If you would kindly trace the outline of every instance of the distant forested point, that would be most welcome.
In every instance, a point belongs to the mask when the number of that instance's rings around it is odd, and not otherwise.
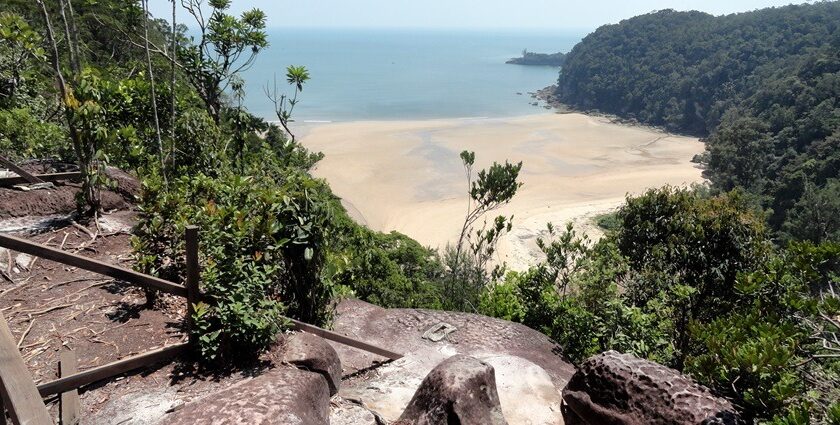
[[[659,11],[601,27],[583,39],[567,56],[557,84],[556,97],[562,103],[583,110],[595,110],[680,132],[705,137],[707,151],[699,158],[715,190],[727,191],[739,187],[754,196],[756,204],[763,208],[779,240],[798,238],[814,241],[840,240],[840,179],[840,18],[840,2],[822,2],[814,4],[795,5],[716,17],[702,12]]]
[[[505,63],[509,64],[528,65],[551,66],[562,66],[565,60],[566,54],[560,52],[551,54],[528,52],[527,49],[522,52],[522,57],[512,58]]]

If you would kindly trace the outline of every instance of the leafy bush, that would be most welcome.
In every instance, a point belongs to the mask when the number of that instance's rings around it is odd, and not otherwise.
[[[836,383],[836,371],[830,371],[838,362],[830,357],[820,357],[825,348],[820,337],[825,334],[831,342],[838,329],[818,328],[814,326],[821,321],[821,314],[829,317],[839,311],[832,296],[823,301],[811,295],[826,291],[839,282],[837,274],[840,270],[840,244],[813,245],[799,242],[768,261],[759,270],[739,275],[735,302],[738,307],[706,324],[696,323],[694,331],[695,337],[703,343],[704,349],[688,359],[686,371],[733,400],[748,419],[770,419],[775,415],[793,420],[801,408],[814,419],[828,414],[828,406],[840,393]]]
[[[565,357],[576,363],[605,350],[615,349],[678,368],[733,401],[748,420],[784,424],[832,423],[833,401],[840,397],[840,363],[836,319],[840,306],[835,290],[840,284],[840,244],[795,243],[782,250],[773,249],[764,230],[763,220],[738,192],[710,198],[702,192],[665,187],[629,199],[616,215],[620,227],[590,247],[569,228],[540,244],[548,259],[523,273],[509,275],[505,284],[490,288],[482,297],[482,312],[519,321],[552,337],[563,346]]]
[[[138,269],[169,279],[176,279],[184,275],[183,232],[186,225],[192,224],[200,226],[201,287],[206,299],[196,310],[197,335],[202,355],[208,359],[227,358],[230,353],[256,355],[270,343],[283,324],[281,313],[310,323],[323,324],[329,319],[332,286],[321,274],[327,254],[331,215],[331,195],[324,184],[301,172],[286,172],[281,176],[255,168],[248,170],[249,178],[224,170],[217,178],[199,174],[194,177],[184,176],[170,182],[166,191],[161,181],[149,178],[144,181],[141,205],[142,214],[133,243],[138,255]]]
[[[595,217],[595,222],[598,227],[606,231],[612,231],[616,230],[620,228],[620,223],[617,212],[611,212],[607,213],[601,214]]]
[[[791,209],[783,226],[783,235],[785,239],[792,240],[797,238],[818,243],[825,241],[831,241],[840,242],[840,179],[833,178],[828,180],[824,186],[815,188],[810,185],[807,186],[804,193]]]
[[[492,317],[494,317],[509,321],[520,322],[524,320],[527,308],[523,303],[519,292],[518,284],[519,274],[515,272],[510,272],[505,277],[505,281],[493,285],[481,294],[478,307],[478,313]]]
[[[39,118],[33,115],[29,109],[21,108],[13,109],[0,109],[0,152],[10,156],[15,159],[44,158],[52,158],[60,160],[68,160],[73,156],[66,141],[66,135],[61,127],[52,123],[43,121]]]
[[[661,314],[673,325],[672,336],[676,355],[671,365],[681,369],[684,357],[693,349],[688,327],[692,321],[707,322],[730,311],[733,306],[735,279],[739,272],[751,270],[763,261],[770,249],[763,222],[736,193],[706,199],[692,191],[665,187],[628,200],[619,213],[622,225],[615,236],[618,250],[627,261],[629,272],[624,281],[625,291],[623,298],[647,313]]]
[[[387,234],[375,232],[353,223],[348,222],[341,243],[346,247],[335,252],[330,262],[334,270],[333,279],[335,283],[350,288],[355,296],[361,299],[384,307],[395,308],[433,308],[438,309],[442,307],[440,281],[443,274],[443,268],[437,255],[433,250],[424,247],[414,240],[395,231]]]

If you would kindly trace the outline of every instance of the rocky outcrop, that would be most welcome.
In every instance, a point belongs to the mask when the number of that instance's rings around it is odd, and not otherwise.
[[[329,424],[331,416],[336,419],[336,423],[364,423],[365,419],[375,419],[374,415],[362,407],[347,403],[331,409],[330,397],[338,393],[341,380],[341,362],[336,352],[324,339],[311,334],[301,332],[279,336],[278,343],[271,348],[263,359],[274,365],[257,376],[238,383],[214,393],[192,400],[181,409],[167,415],[161,423],[168,425],[197,424],[252,424],[259,425],[277,424],[314,425]]]
[[[115,167],[107,166],[104,172],[106,176],[112,183],[111,189],[115,192],[122,196],[125,200],[130,202],[135,201],[136,197],[139,195],[141,187],[141,182],[134,176]]]
[[[366,352],[332,343],[341,358],[345,376],[340,393],[344,398],[358,401],[379,414],[387,421],[395,421],[401,416],[427,375],[442,362],[454,355],[467,355],[490,365],[494,369],[496,386],[503,414],[507,422],[512,425],[551,424],[562,423],[561,406],[561,391],[574,372],[574,367],[563,360],[561,348],[546,336],[523,325],[474,314],[418,309],[385,309],[359,300],[347,299],[338,305],[333,331],[406,355],[401,359],[381,366],[375,363],[386,359]]]
[[[560,390],[574,372],[574,366],[563,360],[561,347],[544,334],[520,324],[476,314],[422,309],[386,309],[357,299],[345,299],[338,305],[333,330],[344,335],[406,354],[420,352],[425,350],[444,351],[451,349],[451,354],[463,354],[482,358],[484,354],[517,356],[536,364],[545,370]],[[375,361],[385,361],[382,357],[337,344],[332,344],[341,356],[346,375],[368,367]],[[428,339],[429,330],[440,328],[446,324],[451,330],[439,342]]]
[[[663,424],[741,424],[740,420],[733,406],[727,401],[712,394],[709,390],[676,371],[661,365],[626,354],[609,351],[593,357],[581,364],[563,391],[564,418],[567,425],[584,424],[598,425],[603,424],[628,425]]]
[[[271,370],[255,378],[241,382],[226,389],[191,402],[181,409],[167,416],[161,423],[168,425],[217,424],[234,425],[286,425],[290,424],[303,425],[329,425],[329,389],[326,381],[319,374],[288,367],[284,367]]]
[[[331,396],[338,393],[341,380],[342,370],[341,362],[334,348],[322,338],[308,333],[298,332],[285,337],[279,347],[275,347],[270,354],[273,360],[289,364],[305,370],[321,374],[325,379],[329,387]]]
[[[439,364],[425,378],[395,425],[446,425],[451,424],[474,425],[507,425],[502,412],[497,391],[493,367],[488,364],[471,357],[462,355],[455,355]]]

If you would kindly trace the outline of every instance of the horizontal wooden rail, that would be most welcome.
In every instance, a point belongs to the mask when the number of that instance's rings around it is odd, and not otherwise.
[[[36,176],[36,177],[45,182],[53,182],[66,180],[71,181],[75,181],[81,178],[81,172],[64,172],[60,173],[41,174]],[[6,187],[21,184],[26,184],[31,183],[23,177],[2,177],[0,180],[0,187]]]
[[[352,347],[373,353],[387,358],[391,360],[397,360],[403,357],[401,354],[364,342],[330,331],[302,322],[293,319],[287,318],[293,325],[294,329],[316,335],[326,339],[330,340]]]
[[[0,314],[0,395],[4,399],[0,406],[4,405],[9,412],[14,424],[41,425],[53,424],[52,420],[28,370],[20,354],[15,340],[2,314]],[[1,408],[0,415],[5,415]]]
[[[153,350],[80,372],[45,383],[38,385],[37,389],[43,397],[61,393],[72,390],[140,368],[164,361],[181,354],[188,349],[189,343],[183,342]]]
[[[155,277],[93,259],[70,253],[28,241],[23,239],[0,233],[0,246],[15,251],[43,258],[122,280],[130,283],[153,288],[178,296],[187,297],[187,289],[183,286]]]
[[[4,166],[13,172],[19,175],[29,183],[43,183],[43,180],[27,172],[8,159],[0,155],[0,165]]]

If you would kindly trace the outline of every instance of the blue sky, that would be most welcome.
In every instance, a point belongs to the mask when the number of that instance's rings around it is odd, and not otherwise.
[[[342,28],[353,27],[372,28],[393,27],[416,28],[466,28],[565,29],[593,29],[603,24],[616,22],[640,14],[660,9],[699,10],[718,15],[804,2],[787,0],[595,0],[574,2],[558,0],[306,0],[300,1],[278,0],[233,0],[232,11],[237,12],[255,7],[267,12],[269,27],[331,27]],[[149,0],[152,15],[165,18],[171,15],[171,0]],[[186,16],[180,15],[179,20],[187,23]]]

